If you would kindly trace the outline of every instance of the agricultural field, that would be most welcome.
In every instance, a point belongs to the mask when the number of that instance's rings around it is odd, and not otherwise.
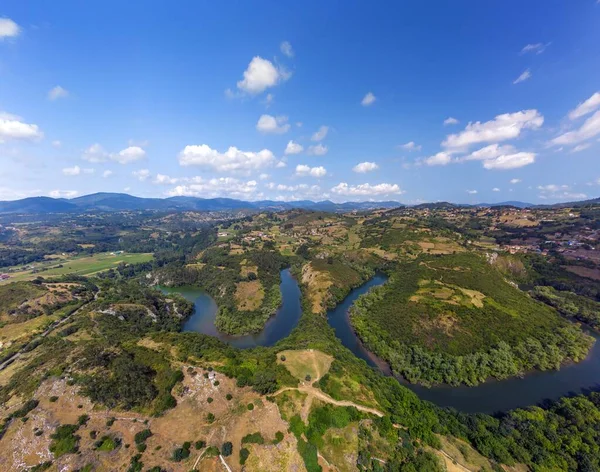
[[[19,268],[14,268],[9,272],[10,278],[0,281],[0,285],[13,282],[32,280],[39,276],[48,277],[58,276],[70,274],[84,276],[90,276],[114,268],[120,264],[136,264],[144,262],[148,262],[153,259],[153,255],[149,253],[134,253],[130,254],[124,253],[120,254],[114,253],[103,253],[90,256],[82,256],[70,258],[64,257],[53,258],[51,261],[39,266],[35,264],[33,269]]]

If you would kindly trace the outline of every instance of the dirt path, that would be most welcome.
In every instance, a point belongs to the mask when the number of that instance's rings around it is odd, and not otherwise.
[[[219,455],[219,457],[222,463],[227,470],[228,472],[232,472],[232,471],[225,461],[223,456],[221,455]]]
[[[15,361],[25,352],[28,345],[34,342],[39,339],[46,337],[49,333],[58,327],[65,323],[78,313],[85,307],[93,301],[97,300],[98,295],[100,292],[99,290],[94,294],[94,298],[86,302],[77,309],[72,313],[66,317],[60,320],[54,322],[43,332],[39,335],[34,338],[28,343],[20,350],[15,353],[10,357],[0,364],[0,371],[4,370],[7,367]]]
[[[354,403],[354,402],[334,399],[322,391],[311,386],[302,385],[298,387],[286,387],[281,389],[274,394],[275,396],[286,391],[294,390],[302,392],[317,398],[322,401],[338,406],[348,406],[356,408],[357,410],[376,415],[376,416],[381,417],[385,416],[385,414],[379,410]]]

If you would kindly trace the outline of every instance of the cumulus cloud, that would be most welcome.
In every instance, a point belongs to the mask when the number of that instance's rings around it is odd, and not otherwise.
[[[491,190],[494,192],[500,192],[500,189],[496,187]]]
[[[422,160],[426,165],[431,166],[446,165],[452,162],[451,154],[442,151],[436,154],[426,158]]]
[[[328,153],[328,147],[323,145],[319,143],[319,144],[311,146],[310,145],[308,149],[308,153],[309,155],[318,156],[322,156]]]
[[[589,98],[583,102],[578,104],[578,106],[573,110],[569,112],[568,116],[570,120],[574,120],[581,117],[586,115],[594,111],[600,107],[600,92],[596,92]]]
[[[150,171],[147,169],[139,169],[141,170],[134,171],[133,170],[132,175],[140,181],[146,181],[150,176]]]
[[[500,155],[492,159],[486,160],[482,163],[484,168],[489,170],[493,169],[502,170],[506,170],[518,168],[534,163],[535,161],[536,154],[529,152],[516,152],[516,153]]]
[[[455,125],[459,123],[459,122],[460,121],[453,117],[449,117],[445,119],[443,123],[445,124],[443,125]]]
[[[285,155],[295,155],[301,153],[304,149],[302,145],[293,141],[294,140],[290,140],[288,143],[284,152]]]
[[[469,194],[476,194],[479,192],[476,190],[467,190],[466,192]]]
[[[363,162],[358,164],[354,166],[352,170],[357,173],[366,173],[377,169],[380,167],[374,162],[370,162],[366,161],[368,162]]]
[[[421,145],[417,145],[415,142],[411,141],[399,146],[402,149],[409,151],[420,151],[422,147]]]
[[[48,99],[52,101],[54,101],[61,98],[65,98],[69,96],[69,92],[65,89],[59,85],[58,85],[54,87],[48,92]]]
[[[55,140],[51,142],[52,146],[56,148],[60,148],[62,145],[61,141],[59,140]]]
[[[550,141],[550,144],[555,146],[566,145],[572,145],[577,144],[592,138],[600,134],[600,110],[597,111],[583,123],[579,129],[567,132],[557,137]]]
[[[519,77],[513,81],[513,84],[517,84],[525,81],[529,79],[532,75],[530,70],[528,69],[526,69],[523,73],[519,75]]]
[[[103,179],[104,178],[107,178],[111,176],[112,174],[113,176],[113,171],[109,170],[105,170],[102,174]]]
[[[79,193],[78,191],[74,190],[53,190],[48,193],[49,197],[56,198],[71,198],[76,197]]]
[[[198,166],[222,172],[248,172],[253,171],[274,165],[276,160],[272,152],[268,149],[264,149],[258,152],[244,151],[240,150],[235,147],[230,147],[226,152],[222,153],[216,150],[212,149],[206,144],[200,145],[189,145],[184,148],[179,155],[179,163],[183,166]]]
[[[296,175],[301,177],[308,176],[319,178],[324,177],[327,173],[326,169],[323,166],[313,167],[312,168],[306,165],[296,165]]]
[[[286,80],[292,75],[281,67],[276,67],[271,61],[255,56],[249,64],[243,75],[243,79],[237,82],[237,88],[242,91],[251,95],[256,95],[263,92],[268,88],[274,87],[281,82]]]
[[[519,137],[522,131],[526,129],[538,130],[544,122],[544,118],[536,109],[530,109],[511,113],[498,115],[492,120],[485,122],[469,122],[464,131],[454,134],[449,134],[442,143],[442,146],[455,152],[465,149],[474,144],[489,142],[501,142]]]
[[[515,178],[514,178],[510,180],[511,185],[512,184],[516,184],[521,182],[521,179]]]
[[[323,125],[312,135],[311,140],[314,141],[321,141],[327,136],[329,128],[328,126]]]
[[[24,123],[21,117],[4,112],[0,112],[0,143],[11,140],[24,140],[35,141],[43,138],[43,134],[37,125],[33,124]]]
[[[81,171],[81,169],[80,167],[76,165],[77,166],[65,168],[62,169],[62,173],[67,176],[73,176],[80,175]]]
[[[521,52],[520,53],[521,55],[529,53],[542,54],[550,44],[551,43],[534,43],[532,44],[528,44],[522,48]]]
[[[21,29],[17,23],[12,20],[8,18],[0,18],[0,40],[7,38],[12,38],[18,36],[20,33]]]
[[[337,195],[350,196],[378,196],[404,193],[397,184],[384,183],[373,185],[367,183],[356,185],[349,185],[348,183],[342,182],[332,188],[331,191]]]
[[[161,185],[172,185],[178,183],[180,179],[172,177],[162,174],[158,173],[153,181],[154,184]]]
[[[363,98],[361,102],[361,105],[364,106],[369,106],[373,104],[376,100],[376,99],[375,95],[371,92],[368,92]]]
[[[549,185],[541,185],[536,188],[540,191],[539,198],[544,199],[548,199],[556,201],[579,200],[587,198],[587,196],[585,193],[573,192],[568,185],[547,184]]]
[[[138,161],[144,158],[146,154],[145,150],[138,146],[131,146],[122,150],[118,153],[109,155],[111,159],[121,164],[127,164]]]
[[[87,161],[93,163],[98,163],[105,162],[109,157],[109,153],[105,151],[103,147],[99,143],[93,144],[83,152],[82,158]]]
[[[260,117],[256,125],[256,129],[260,132],[266,134],[281,134],[286,133],[290,128],[290,124],[286,122],[288,121],[288,116],[279,116],[275,117],[267,114],[260,115]]]
[[[283,41],[280,45],[280,49],[282,53],[286,56],[290,58],[294,57],[295,53],[290,42],[288,41]]]
[[[213,198],[225,195],[230,197],[247,199],[261,196],[257,191],[257,184],[256,180],[244,181],[234,178],[226,177],[207,179],[200,177],[194,177],[192,183],[184,185],[179,185],[165,193],[168,196],[191,196]]]

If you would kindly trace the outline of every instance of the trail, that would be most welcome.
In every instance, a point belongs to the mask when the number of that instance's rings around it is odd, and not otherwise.
[[[449,459],[454,466],[466,472],[472,472],[472,470],[464,466],[454,459],[454,458],[444,451],[440,449],[436,451],[439,452],[444,456]]]
[[[227,470],[228,472],[232,472],[232,471],[225,461],[223,456],[221,455],[219,455],[219,457],[222,463]]]
[[[5,360],[0,364],[0,372],[6,368],[24,354],[28,345],[34,342],[47,336],[51,332],[58,327],[65,323],[78,313],[85,307],[93,301],[97,300],[98,294],[100,293],[100,289],[94,294],[94,298],[86,302],[68,316],[52,323],[50,325],[46,330],[34,338],[22,348],[11,356]]]
[[[342,401],[334,399],[322,391],[311,386],[302,385],[298,387],[286,387],[279,390],[273,395],[275,396],[287,391],[296,390],[307,394],[317,398],[322,401],[338,406],[347,406],[356,408],[357,410],[372,414],[382,418],[386,414],[379,410],[354,403],[354,402],[342,400]]]

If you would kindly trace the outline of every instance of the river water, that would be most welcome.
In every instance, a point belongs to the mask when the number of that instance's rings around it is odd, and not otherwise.
[[[490,381],[475,387],[436,386],[430,388],[411,384],[399,379],[402,384],[413,391],[421,398],[443,407],[452,407],[467,413],[493,413],[542,403],[547,400],[555,400],[563,396],[600,389],[600,342],[595,342],[587,359],[579,363],[564,366],[558,371],[534,372],[522,378],[515,378],[499,381]],[[214,336],[238,348],[247,348],[259,346],[272,346],[278,341],[288,336],[299,321],[302,311],[300,299],[301,294],[297,283],[287,268],[281,272],[282,305],[275,316],[269,319],[260,333],[244,336],[230,336],[216,330],[214,323],[218,307],[210,296],[197,287],[181,287],[162,289],[170,293],[179,293],[195,304],[195,312],[183,326],[183,331],[193,331]],[[327,313],[327,318],[341,342],[358,357],[366,361],[370,366],[379,369],[384,375],[392,375],[388,365],[368,350],[356,335],[349,321],[349,310],[358,297],[368,292],[371,288],[385,283],[387,276],[378,274],[367,282],[354,290],[338,305]],[[598,335],[590,333],[599,340]]]

